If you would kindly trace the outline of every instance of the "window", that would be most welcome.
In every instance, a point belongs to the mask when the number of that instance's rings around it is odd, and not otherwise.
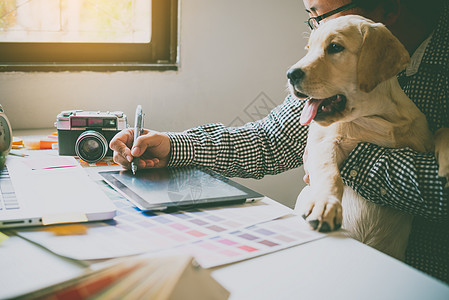
[[[88,70],[101,71],[154,69],[163,70],[177,70],[178,0],[0,0],[0,71],[43,71]]]

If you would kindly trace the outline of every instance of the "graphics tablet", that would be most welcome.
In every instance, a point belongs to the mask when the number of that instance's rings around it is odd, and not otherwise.
[[[189,209],[202,206],[216,206],[251,202],[262,199],[263,195],[241,185],[217,173],[207,169],[192,167],[149,169],[139,170],[134,176],[130,170],[98,172],[114,189],[115,189],[142,210],[165,210],[170,208],[181,209]]]

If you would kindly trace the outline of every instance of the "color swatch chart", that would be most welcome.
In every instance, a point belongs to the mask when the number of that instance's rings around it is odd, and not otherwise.
[[[323,237],[326,235],[311,230],[304,220],[298,216],[291,216],[279,219],[255,225],[236,231],[228,232],[183,246],[178,250],[184,253],[188,253],[193,255],[202,267],[208,268],[230,263],[258,256],[315,240]]]
[[[117,207],[117,215],[113,220],[102,222],[78,224],[75,232],[66,231],[61,235],[61,229],[71,228],[65,225],[23,229],[17,230],[18,234],[49,249],[57,254],[75,259],[85,260],[109,258],[170,249],[229,232],[233,232],[250,226],[275,219],[290,213],[289,209],[279,205],[269,204],[263,201],[236,206],[186,211],[171,214],[161,213],[152,214],[140,211],[121,195],[103,183],[105,191]],[[84,231],[79,228],[84,227]]]

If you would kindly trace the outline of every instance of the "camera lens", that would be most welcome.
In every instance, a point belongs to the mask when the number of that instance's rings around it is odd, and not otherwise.
[[[108,150],[108,145],[107,141],[104,136],[100,132],[89,130],[82,133],[78,138],[75,145],[75,151],[78,156],[84,161],[90,163],[94,163],[104,158]]]

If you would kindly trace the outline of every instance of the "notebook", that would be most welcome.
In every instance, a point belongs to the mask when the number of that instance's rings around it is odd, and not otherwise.
[[[185,210],[197,207],[230,205],[256,201],[262,199],[263,195],[239,184],[209,169],[196,167],[183,167],[181,168],[172,168],[150,169],[138,170],[134,176],[130,170],[98,172],[109,184],[139,208],[142,210],[157,211],[172,209],[177,210],[181,209]]]
[[[8,156],[5,168],[0,171],[0,228],[31,226],[93,221],[111,219],[116,215],[116,208],[98,184],[91,180],[88,175],[73,157],[64,157],[64,164],[44,164],[49,158],[42,156],[37,159],[13,157]],[[57,157],[51,157],[54,163]]]

